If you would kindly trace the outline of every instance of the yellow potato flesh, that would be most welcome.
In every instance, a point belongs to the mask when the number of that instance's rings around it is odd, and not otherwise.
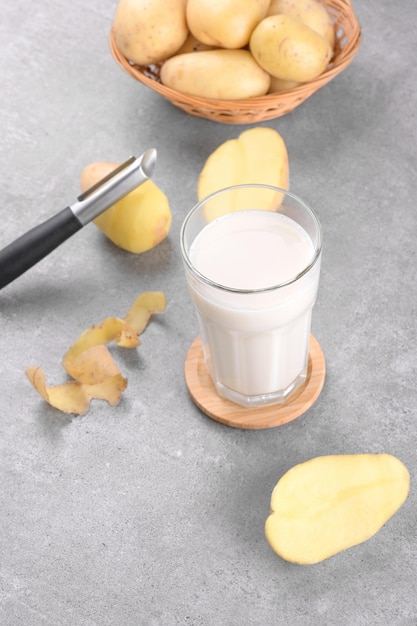
[[[198,199],[201,200],[220,189],[241,184],[248,184],[255,183],[269,185],[287,190],[289,185],[289,165],[288,154],[285,142],[279,133],[273,129],[265,127],[254,127],[243,132],[235,139],[230,139],[219,146],[207,159],[200,173],[198,181]],[[237,190],[228,197],[227,207],[224,203],[219,204],[215,199],[206,205],[206,218],[210,221],[228,212],[247,209],[256,208],[267,210],[276,210],[282,201],[282,194],[273,194],[269,191],[261,192],[257,190]]]
[[[401,461],[389,454],[354,454],[317,457],[290,469],[278,482],[271,496],[271,511],[265,525],[266,538],[272,549],[285,560],[300,564],[313,564],[324,560],[337,553],[361,543],[373,536],[401,506],[407,497],[409,489],[409,472]]]
[[[167,197],[152,180],[148,180],[135,189],[100,215],[94,221],[95,225],[117,246],[135,254],[140,254],[158,245],[168,234],[172,221],[172,216]],[[85,191],[114,170],[119,165],[115,163],[99,163],[91,164],[85,167],[81,175],[81,190]]]

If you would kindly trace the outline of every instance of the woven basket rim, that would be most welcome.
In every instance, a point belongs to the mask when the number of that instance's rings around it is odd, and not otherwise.
[[[352,31],[349,37],[340,48],[326,70],[317,78],[288,90],[276,92],[244,99],[214,99],[180,92],[162,84],[158,77],[158,70],[161,64],[147,67],[140,66],[129,61],[121,52],[116,45],[113,27],[111,27],[109,35],[109,44],[112,55],[119,66],[130,75],[173,103],[182,107],[191,107],[209,116],[213,112],[221,110],[248,112],[286,102],[290,98],[299,100],[299,104],[342,71],[351,62],[358,52],[362,38],[362,31],[358,20],[353,10],[350,0],[322,0],[323,4],[329,9],[335,23],[336,37],[341,29],[341,37],[345,35],[343,26],[348,21]]]

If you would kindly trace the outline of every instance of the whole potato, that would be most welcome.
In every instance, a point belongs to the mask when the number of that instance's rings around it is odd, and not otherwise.
[[[160,77],[163,84],[180,92],[196,96],[217,99],[238,99],[263,95],[267,93],[270,85],[270,75],[258,65],[248,50],[236,50],[218,49],[177,55],[165,61],[161,68]]]
[[[119,0],[113,20],[113,29],[116,45],[125,57],[136,64],[145,66],[158,63],[173,55],[184,43],[189,33],[185,14],[186,0]]]
[[[315,31],[298,20],[286,15],[279,14],[264,18],[253,31],[250,41],[250,50],[258,64],[272,75],[282,79],[298,82],[307,82],[322,74],[326,68],[332,56],[332,49],[328,41]]]
[[[242,48],[248,44],[252,31],[258,22],[266,16],[270,0],[225,0],[188,0],[186,10],[187,23],[192,34],[201,42],[210,45],[230,49]]]
[[[334,27],[330,15],[324,6],[317,0],[271,0],[267,15],[284,14],[289,15],[302,22],[317,32],[330,42],[332,49],[334,48],[335,36]]]

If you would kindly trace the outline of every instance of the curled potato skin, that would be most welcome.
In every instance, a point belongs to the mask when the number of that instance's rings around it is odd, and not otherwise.
[[[26,376],[40,396],[53,407],[64,413],[81,415],[86,413],[92,399],[103,399],[113,406],[118,404],[129,380],[123,376],[108,349],[107,344],[114,341],[120,348],[134,348],[141,344],[139,335],[143,333],[152,314],[164,312],[167,300],[162,292],[144,292],[137,297],[131,306],[125,318],[108,317],[84,331],[65,354],[62,360],[63,367],[72,380],[59,385],[47,385],[45,375],[41,367],[33,366],[26,368]]]
[[[80,415],[85,414],[88,410],[92,399],[100,399],[105,400],[110,404],[114,406],[118,404],[120,400],[122,392],[126,389],[127,381],[120,373],[109,377],[99,383],[91,384],[83,384],[77,381],[70,381],[61,385],[47,386],[45,375],[41,367],[27,367],[26,374],[33,386],[45,401],[53,407],[64,413],[70,413]]]

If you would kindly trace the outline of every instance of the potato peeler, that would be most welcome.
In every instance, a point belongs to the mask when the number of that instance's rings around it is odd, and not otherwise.
[[[157,151],[152,148],[143,153],[140,157],[131,157],[112,172],[79,196],[76,201],[42,223],[36,226],[15,240],[0,251],[0,289],[17,278],[46,256],[72,235],[134,189],[149,179],[153,172],[156,162]]]

